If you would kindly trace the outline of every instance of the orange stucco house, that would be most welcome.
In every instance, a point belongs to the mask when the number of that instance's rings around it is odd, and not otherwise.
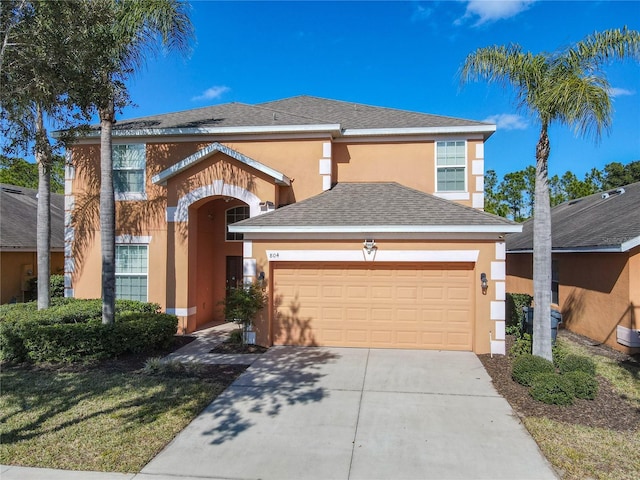
[[[640,182],[567,202],[552,208],[552,299],[561,309],[564,327],[570,330],[625,353],[632,354],[640,352]],[[507,235],[507,288],[509,292],[533,294],[532,265],[533,219],[523,223],[523,232]]]
[[[269,305],[255,322],[257,343],[264,345],[282,344],[462,350],[504,353],[506,272],[504,235],[522,230],[520,225],[484,212],[484,143],[496,129],[493,124],[303,96],[254,105],[233,103],[118,122],[114,129],[114,176],[117,204],[117,296],[156,302],[180,318],[180,330],[188,333],[213,322],[223,322],[221,302],[229,288],[257,280],[269,295]],[[99,162],[99,134],[85,136],[70,150],[67,176],[66,295],[82,297],[100,297],[100,247],[97,214]]]

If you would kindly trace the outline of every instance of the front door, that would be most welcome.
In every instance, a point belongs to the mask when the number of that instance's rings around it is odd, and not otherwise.
[[[242,286],[243,282],[243,256],[226,256],[226,288],[227,294],[231,288],[232,289]]]

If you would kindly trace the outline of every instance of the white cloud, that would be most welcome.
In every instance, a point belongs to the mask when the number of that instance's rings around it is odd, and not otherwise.
[[[473,26],[478,26],[483,24],[513,17],[526,10],[531,7],[536,0],[470,0],[467,4],[465,15],[455,22],[457,25],[461,24],[470,19],[477,18]]]
[[[524,130],[528,127],[528,123],[524,117],[514,114],[497,114],[489,117],[482,121],[496,124],[497,129],[512,130]]]
[[[613,97],[626,96],[630,96],[635,95],[635,92],[633,91],[621,88],[612,87],[611,89],[610,87],[609,94]]]
[[[214,86],[207,89],[200,95],[194,97],[190,100],[194,101],[211,100],[220,98],[226,92],[230,91],[230,88],[225,86]]]
[[[417,21],[421,21],[425,20],[431,16],[433,10],[422,5],[416,4],[410,21],[416,22]]]

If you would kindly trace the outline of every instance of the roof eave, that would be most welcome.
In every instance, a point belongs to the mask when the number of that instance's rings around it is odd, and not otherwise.
[[[485,135],[488,139],[496,130],[496,125],[486,124],[487,125],[464,126],[423,127],[391,128],[348,129],[345,129],[342,133],[342,137],[382,136],[399,135],[434,135],[479,133]]]
[[[494,233],[499,234],[516,233],[521,231],[522,225],[435,225],[395,226],[389,225],[385,226],[375,225],[349,226],[251,226],[229,225],[229,231],[235,233],[289,233],[293,234],[298,233]]]

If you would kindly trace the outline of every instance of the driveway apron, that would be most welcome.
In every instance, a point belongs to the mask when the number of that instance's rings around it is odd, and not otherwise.
[[[156,457],[135,478],[182,476],[222,479],[512,479],[553,479],[557,477],[531,437],[514,415],[506,400],[498,395],[481,363],[472,352],[459,352],[304,347],[273,347],[249,367],[230,387],[211,404]]]

